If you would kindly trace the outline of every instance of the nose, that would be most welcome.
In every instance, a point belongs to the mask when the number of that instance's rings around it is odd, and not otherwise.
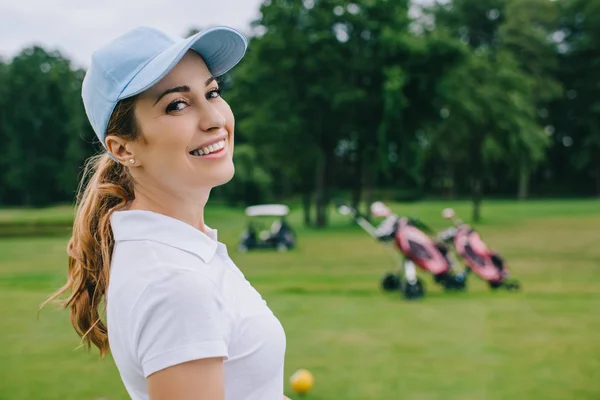
[[[200,106],[199,115],[199,127],[204,131],[208,132],[221,129],[226,125],[226,120],[222,113],[219,110],[219,109],[209,102],[205,102]]]

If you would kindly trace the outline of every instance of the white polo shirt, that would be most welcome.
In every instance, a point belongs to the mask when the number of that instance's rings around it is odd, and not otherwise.
[[[283,393],[283,373],[286,342],[284,330],[261,296],[250,284],[229,257],[225,245],[217,241],[215,230],[209,230],[208,235],[180,220],[148,211],[130,210],[112,213],[111,224],[115,240],[107,295],[107,325],[111,352],[128,393],[135,400],[147,400],[146,379],[152,373],[183,362],[210,357],[224,357],[225,400],[281,400]]]

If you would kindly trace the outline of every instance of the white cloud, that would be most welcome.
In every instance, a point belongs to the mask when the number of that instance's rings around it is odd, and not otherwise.
[[[78,65],[86,66],[93,50],[115,37],[137,26],[144,25],[152,26],[173,35],[184,35],[190,27],[204,27],[218,25],[228,25],[243,31],[247,30],[251,21],[257,17],[261,0],[151,0],[107,0],[94,2],[81,0],[23,0],[0,4],[0,57],[11,58],[22,49],[33,44],[39,44],[49,49],[57,49],[70,58]]]

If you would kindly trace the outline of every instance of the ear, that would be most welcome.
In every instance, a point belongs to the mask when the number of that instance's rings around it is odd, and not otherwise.
[[[108,135],[105,140],[106,146],[109,153],[117,160],[122,164],[128,166],[139,165],[139,160],[135,160],[135,156],[131,150],[131,146],[129,142],[122,138],[112,135]],[[131,164],[130,160],[134,160],[136,162]]]

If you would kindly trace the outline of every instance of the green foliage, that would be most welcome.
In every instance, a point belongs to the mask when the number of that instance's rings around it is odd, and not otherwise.
[[[234,205],[301,197],[305,206],[305,220],[323,227],[327,222],[327,203],[335,193],[350,193],[355,204],[372,201],[376,189],[386,189],[400,197],[413,199],[428,195],[471,196],[477,205],[484,196],[600,195],[600,52],[600,7],[595,0],[480,0],[454,0],[419,6],[417,2],[380,0],[273,0],[262,2],[259,19],[252,24],[248,54],[241,64],[221,79],[224,95],[236,115],[237,174],[231,183],[214,190],[214,196]],[[93,152],[93,135],[84,112],[79,93],[84,71],[75,68],[60,53],[32,46],[10,60],[0,60],[0,204],[41,205],[72,201],[83,160]],[[196,27],[188,27],[186,37],[200,30]]]
[[[342,141],[355,143],[354,148],[361,148],[370,164],[375,163],[376,135],[377,127],[381,122],[384,79],[391,48],[396,35],[402,35],[408,22],[406,4],[402,2],[365,1],[350,4],[340,0],[323,0],[302,3],[280,0],[264,3],[261,8],[261,18],[255,25],[264,32],[252,40],[248,57],[233,75],[234,84],[231,101],[241,119],[240,128],[246,140],[259,148],[266,167],[270,170],[280,170],[292,184],[292,190],[316,192],[317,206],[317,225],[323,225],[322,213],[328,199],[326,189],[331,183],[331,171],[336,147]],[[391,26],[395,28],[393,34],[383,28]],[[396,65],[396,77],[402,73]]]
[[[600,6],[596,0],[569,0],[561,4],[559,40],[558,46],[560,66],[558,74],[564,85],[565,93],[554,105],[554,122],[556,129],[554,136],[556,147],[561,148],[567,147],[571,150],[561,159],[575,167],[575,172],[580,171],[593,179],[597,195],[600,196],[600,85],[600,52]],[[557,156],[556,151],[552,156]]]
[[[3,189],[1,201],[9,204],[42,205],[60,201],[68,201],[72,199],[77,183],[78,169],[85,155],[83,139],[87,137],[87,125],[79,94],[83,72],[72,69],[69,61],[56,52],[48,52],[38,47],[31,47],[24,50],[0,70],[0,81],[2,89],[2,111],[0,129],[0,157],[3,167],[0,172]]]
[[[258,161],[261,155],[257,148],[244,144],[236,145],[234,159],[236,171],[235,175],[231,181],[225,185],[214,189],[216,196],[225,198],[230,205],[238,206],[239,205],[247,206],[262,203],[271,200],[270,195],[270,187],[272,184],[272,176],[265,171]]]
[[[539,110],[544,110],[550,101],[560,95],[561,87],[554,75],[557,64],[555,47],[549,38],[556,28],[556,4],[547,1],[487,0],[478,2],[476,6],[461,0],[432,8],[436,23],[441,24],[467,47],[469,55],[460,66],[445,76],[439,99],[442,118],[432,124],[433,155],[442,157],[447,164],[466,172],[470,179],[476,208],[481,197],[483,181],[493,186],[498,169],[494,166],[505,162],[511,176],[519,176],[519,197],[526,197],[530,174],[545,157],[549,139],[543,129],[544,118],[539,117]]]

